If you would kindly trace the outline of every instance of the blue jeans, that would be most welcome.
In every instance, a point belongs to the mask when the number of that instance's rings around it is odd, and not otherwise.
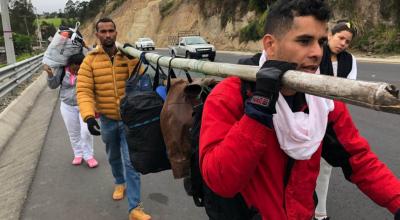
[[[101,124],[101,135],[102,139],[106,146],[106,151],[109,163],[110,164],[112,173],[115,179],[115,184],[124,184],[126,181],[126,193],[128,200],[129,211],[132,209],[137,207],[140,201],[140,190],[141,184],[140,179],[140,175],[134,168],[131,163],[128,149],[128,145],[126,140],[126,136],[123,123],[120,121],[110,119],[102,115],[100,118]]]

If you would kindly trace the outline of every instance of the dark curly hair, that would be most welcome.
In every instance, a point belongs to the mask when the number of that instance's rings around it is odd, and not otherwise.
[[[279,0],[273,4],[269,10],[264,28],[265,34],[282,35],[288,31],[292,27],[294,17],[303,16],[311,16],[315,17],[318,21],[329,21],[331,15],[331,11],[327,4],[322,0]]]

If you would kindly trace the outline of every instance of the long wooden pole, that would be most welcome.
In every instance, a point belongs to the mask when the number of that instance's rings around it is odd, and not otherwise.
[[[338,100],[355,105],[389,113],[400,114],[400,105],[399,90],[393,85],[382,82],[371,82],[356,80],[352,80],[324,75],[316,74],[311,74],[298,71],[287,71],[284,75],[282,80],[283,86],[301,92]],[[148,61],[155,64],[160,56],[159,64],[164,67],[168,67],[171,59],[171,66],[174,68],[204,73],[204,74],[222,77],[235,76],[245,80],[254,81],[259,67],[234,64],[209,62],[200,60],[177,58],[173,58],[152,53],[146,53],[145,56]],[[143,52],[130,47],[123,48],[121,44],[117,43],[118,48],[124,52],[138,58]]]

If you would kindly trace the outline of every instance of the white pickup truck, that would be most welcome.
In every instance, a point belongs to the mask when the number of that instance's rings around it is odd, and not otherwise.
[[[174,45],[169,46],[169,51],[171,56],[174,57],[183,57],[193,59],[202,59],[206,58],[210,60],[210,61],[214,61],[215,59],[216,54],[216,50],[214,46],[205,41],[202,37],[198,36],[186,36],[184,37],[179,37],[177,43],[176,41]]]

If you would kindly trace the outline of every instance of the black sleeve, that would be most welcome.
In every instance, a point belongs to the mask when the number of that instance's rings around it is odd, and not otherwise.
[[[259,65],[259,61],[262,54],[261,53],[257,53],[251,57],[241,58],[238,60],[238,64],[244,65],[248,65],[257,66]]]
[[[341,167],[346,179],[350,181],[350,177],[352,173],[352,168],[349,161],[350,155],[348,152],[346,152],[343,146],[339,141],[335,133],[331,123],[329,124],[328,124],[326,133],[323,140],[322,152],[322,156],[331,166],[336,167]]]

